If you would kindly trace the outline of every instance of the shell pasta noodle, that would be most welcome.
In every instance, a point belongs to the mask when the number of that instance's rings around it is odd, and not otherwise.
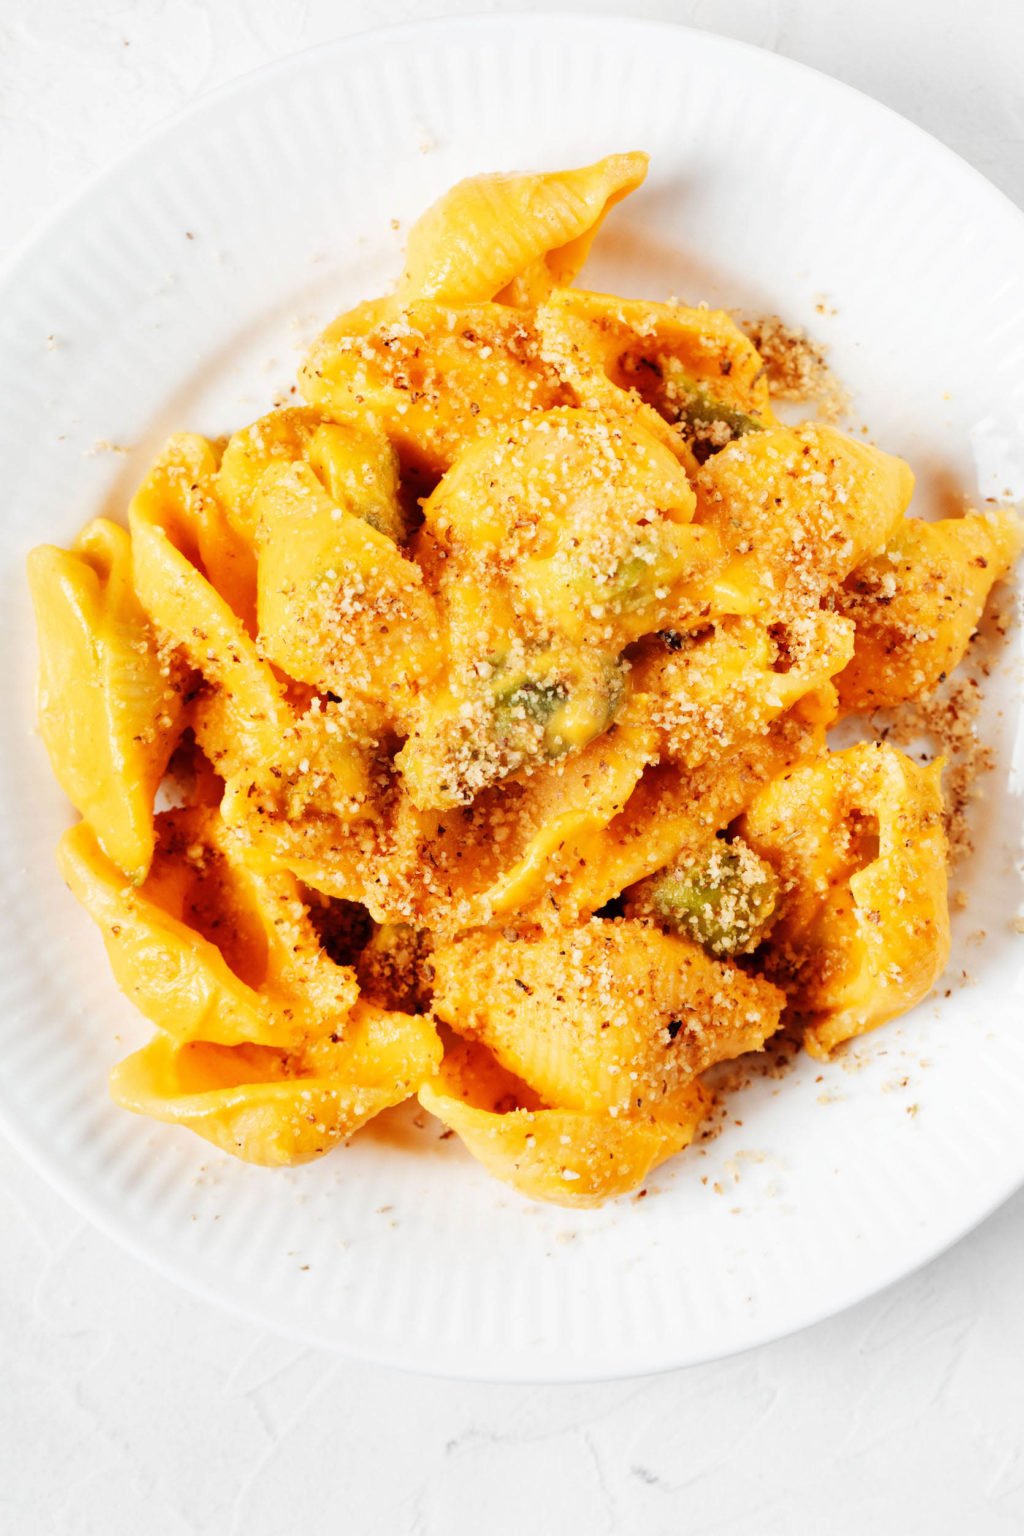
[[[218,441],[172,436],[117,523],[96,519],[68,550],[38,547],[28,563],[39,638],[39,726],[58,781],[80,815],[58,849],[63,878],[100,930],[115,981],[156,1032],[114,1069],[110,1091],[124,1109],[185,1128],[246,1161],[277,1167],[321,1157],[389,1108],[414,1099],[487,1171],[532,1198],[585,1207],[628,1193],[700,1135],[714,1101],[704,1074],[786,1032],[819,1059],[918,1004],[943,972],[950,946],[942,768],[871,734],[870,712],[926,699],[962,661],[990,596],[1024,546],[1019,514],[998,506],[930,523],[913,514],[914,474],[905,462],[822,419],[793,421],[750,334],[723,310],[586,291],[576,279],[604,218],[645,180],[647,156],[623,152],[569,172],[479,176],[457,184],[413,225],[396,287],[330,322],[299,369],[301,398]],[[865,739],[835,748],[830,727],[863,714]]]

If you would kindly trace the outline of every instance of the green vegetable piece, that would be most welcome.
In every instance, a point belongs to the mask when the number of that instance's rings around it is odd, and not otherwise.
[[[514,730],[516,721],[524,718],[540,726],[546,726],[554,714],[565,702],[569,693],[563,682],[547,683],[527,678],[496,696],[495,704],[495,717],[500,732]]]
[[[718,399],[697,380],[684,375],[676,382],[681,398],[676,402],[679,410],[678,423],[691,441],[696,458],[701,463],[729,442],[750,432],[763,430],[763,423],[753,416]]]
[[[631,611],[645,606],[651,599],[652,589],[662,584],[662,576],[657,564],[638,555],[633,555],[620,563],[616,569],[608,595],[614,606],[621,611]]]
[[[495,680],[494,723],[496,739],[527,756],[540,755],[552,759],[581,748],[608,728],[621,706],[625,694],[623,666],[617,662],[582,671],[572,664],[559,666],[552,659],[538,658],[536,676],[527,672],[524,667],[511,676],[510,669],[500,670]]]
[[[740,838],[731,843],[716,840],[711,847],[650,877],[634,889],[632,903],[633,909],[690,938],[717,956],[750,953],[764,936],[778,901],[779,887],[775,872]]]
[[[753,431],[763,430],[764,423],[755,416],[716,396],[706,380],[688,373],[676,358],[669,356],[657,359],[637,358],[635,370],[637,384],[644,397],[670,422],[678,426],[690,444],[699,463],[704,461],[734,439]]]

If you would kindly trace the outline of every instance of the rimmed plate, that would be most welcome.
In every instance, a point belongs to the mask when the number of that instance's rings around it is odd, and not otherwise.
[[[645,1197],[588,1214],[531,1206],[487,1178],[435,1124],[398,1110],[319,1165],[275,1174],[230,1163],[194,1138],[115,1111],[105,1093],[108,1067],[148,1032],[114,988],[94,929],[60,885],[52,849],[68,816],[32,730],[34,650],[22,558],[36,540],[65,541],[98,510],[118,512],[162,435],[173,428],[221,434],[287,396],[299,350],[333,312],[381,289],[397,272],[407,222],[453,180],[480,169],[561,167],[634,146],[653,155],[647,185],[612,216],[584,276],[589,286],[775,311],[825,339],[861,420],[919,470],[918,511],[940,510],[959,485],[975,496],[1024,495],[1024,218],[999,194],[940,145],[875,103],[792,63],[706,34],[621,20],[531,16],[438,22],[368,35],[289,59],[200,102],[94,183],[35,240],[0,283],[0,447],[8,700],[0,798],[4,921],[0,937],[0,1118],[25,1155],[103,1229],[182,1283],[277,1327],[358,1356],[451,1375],[562,1380],[640,1373],[716,1357],[801,1327],[876,1291],[954,1242],[1024,1179],[1024,973],[1013,929],[1022,770],[1019,641],[1004,645],[989,681],[983,729],[998,755],[974,823],[979,849],[963,870],[950,977],[936,997],[829,1068],[804,1059],[783,1078],[761,1073],[732,1098],[723,1134],[657,1172]]]

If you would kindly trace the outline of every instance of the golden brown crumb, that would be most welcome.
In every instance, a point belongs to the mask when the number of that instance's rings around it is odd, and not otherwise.
[[[810,339],[803,330],[789,327],[776,315],[768,315],[746,322],[744,328],[763,359],[771,393],[776,399],[816,403],[819,420],[837,422],[848,409],[848,393],[826,363],[824,347]]]
[[[926,698],[906,702],[897,708],[874,717],[876,724],[882,721],[881,738],[907,748],[927,738],[948,759],[944,781],[945,821],[950,863],[953,867],[974,849],[970,827],[970,807],[981,791],[980,779],[995,766],[992,749],[979,740],[976,723],[980,700],[980,687],[975,678],[967,676],[947,681]]]

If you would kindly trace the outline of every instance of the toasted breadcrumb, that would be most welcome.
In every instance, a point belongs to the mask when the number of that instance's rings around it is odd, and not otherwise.
[[[902,747],[914,746],[927,738],[947,759],[944,787],[944,817],[951,866],[957,865],[973,851],[973,842],[970,825],[971,804],[982,792],[982,776],[994,767],[994,755],[991,748],[980,741],[976,725],[981,695],[979,682],[970,675],[947,681],[925,698],[905,702],[896,709],[874,716],[875,724],[881,723],[880,738]]]
[[[769,315],[745,322],[743,327],[763,359],[771,393],[777,399],[816,404],[818,417],[825,422],[838,422],[846,412],[849,402],[848,392],[830,369],[825,358],[825,348],[808,337],[804,330],[789,327],[776,315]]]

